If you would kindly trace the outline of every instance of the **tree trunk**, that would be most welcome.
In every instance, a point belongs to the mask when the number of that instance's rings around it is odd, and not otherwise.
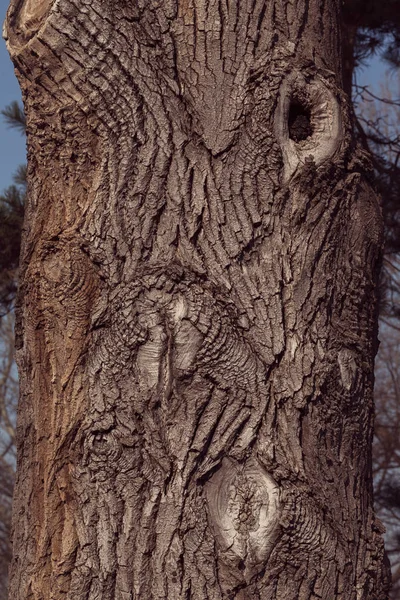
[[[10,598],[14,600],[312,600],[382,600],[388,596],[380,524],[373,515],[371,465],[373,361],[377,346],[375,289],[382,228],[379,204],[366,175],[369,162],[353,141],[346,97],[341,90],[340,0],[24,0],[12,0],[6,27],[8,46],[22,86],[28,123],[29,195],[24,235],[17,344],[21,383],[18,478],[14,509],[14,551]]]

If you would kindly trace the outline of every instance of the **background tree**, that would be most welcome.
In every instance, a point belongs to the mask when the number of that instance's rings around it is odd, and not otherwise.
[[[8,570],[11,554],[10,532],[11,528],[11,506],[16,467],[15,426],[18,391],[17,371],[14,359],[14,314],[13,309],[17,284],[20,246],[26,190],[26,166],[20,166],[14,176],[14,184],[5,190],[0,196],[0,389],[0,600],[7,600]],[[12,127],[25,134],[25,118],[22,108],[15,102],[2,111],[3,116]]]
[[[347,90],[352,89],[355,117],[359,141],[370,154],[379,192],[382,198],[385,230],[385,245],[380,284],[381,344],[376,365],[375,399],[377,416],[375,429],[374,462],[375,496],[378,513],[387,527],[387,547],[392,566],[393,587],[391,591],[391,599],[396,600],[400,598],[399,577],[400,499],[399,472],[400,438],[397,425],[399,413],[399,399],[398,395],[400,338],[399,329],[399,298],[400,182],[400,111],[399,94],[395,88],[394,81],[383,86],[378,96],[369,89],[359,86],[354,78],[358,67],[363,66],[371,56],[378,53],[394,68],[400,67],[400,15],[397,1],[380,2],[375,0],[364,2],[356,0],[344,3],[344,44],[345,86]]]
[[[14,358],[14,343],[13,320],[12,315],[8,314],[0,320],[0,600],[6,600],[7,596],[8,567],[11,559],[10,531],[11,527],[11,506],[15,474],[16,455],[15,440],[15,421],[18,393],[18,385],[16,369]]]
[[[362,142],[371,152],[378,188],[382,196],[385,228],[385,243],[380,286],[380,313],[381,317],[380,334],[381,343],[376,363],[376,377],[375,388],[376,416],[374,455],[375,496],[378,513],[387,528],[387,549],[392,564],[393,586],[391,597],[395,600],[400,599],[400,548],[399,544],[400,534],[400,478],[399,459],[400,455],[399,412],[400,335],[399,250],[400,228],[399,224],[400,160],[400,93],[394,81],[389,82],[387,77],[380,90],[374,94],[371,90],[354,85],[355,97],[354,103],[358,118],[358,129]]]
[[[396,326],[384,325],[381,329],[381,344],[376,363],[376,381],[375,385],[376,413],[374,452],[374,467],[375,501],[378,512],[387,529],[387,544],[386,549],[391,562],[393,586],[391,593],[393,599],[399,598],[400,590],[400,482],[399,478],[400,468],[400,329]]]
[[[399,86],[394,92],[395,85],[393,81],[390,86],[387,78],[378,96],[366,87],[354,85],[354,105],[358,118],[357,123],[360,140],[370,153],[376,177],[377,186],[381,195],[384,214],[385,232],[385,241],[383,265],[380,286],[380,312],[383,318],[400,318],[399,307],[399,280],[398,276],[400,244],[400,121],[400,90]]]

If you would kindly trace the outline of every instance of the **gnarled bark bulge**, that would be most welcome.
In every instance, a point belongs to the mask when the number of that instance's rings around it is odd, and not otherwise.
[[[380,526],[373,515],[371,481],[372,390],[376,332],[375,284],[382,236],[379,203],[367,179],[368,161],[354,144],[346,99],[340,87],[340,0],[12,0],[4,32],[23,92],[28,125],[29,193],[23,248],[18,332],[18,360],[21,376],[18,477],[15,501],[11,600],[384,600],[387,586]]]

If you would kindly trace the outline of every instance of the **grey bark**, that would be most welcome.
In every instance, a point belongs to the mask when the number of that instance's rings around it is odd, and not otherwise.
[[[384,600],[388,588],[380,525],[373,514],[371,464],[373,360],[377,345],[375,288],[382,229],[379,203],[367,177],[368,160],[353,142],[347,99],[341,89],[340,0],[114,0],[12,0],[6,27],[7,42],[23,91],[28,125],[29,195],[23,247],[18,334],[18,359],[21,377],[18,476],[14,507],[14,558],[11,575],[11,600],[257,600]]]

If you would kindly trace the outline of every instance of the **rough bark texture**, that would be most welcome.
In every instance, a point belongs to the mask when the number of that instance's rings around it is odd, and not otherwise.
[[[387,584],[380,525],[373,515],[370,461],[372,426],[373,359],[376,349],[375,281],[381,243],[380,205],[365,175],[367,160],[353,144],[347,101],[341,90],[340,0],[12,0],[5,32],[23,91],[28,122],[29,176],[30,186],[22,261],[18,340],[22,392],[19,415],[19,457],[14,526],[11,600],[318,600],[384,600]]]

